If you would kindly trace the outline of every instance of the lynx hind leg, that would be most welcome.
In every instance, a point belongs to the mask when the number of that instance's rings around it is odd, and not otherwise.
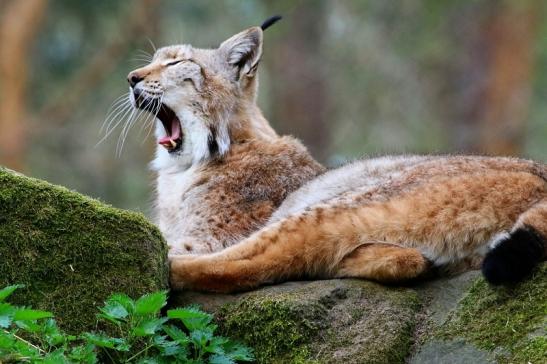
[[[482,272],[488,282],[494,285],[512,284],[517,283],[529,276],[536,266],[547,257],[547,199],[543,199],[521,215],[510,234],[502,238],[486,256],[482,265]]]
[[[429,270],[431,264],[418,250],[411,248],[406,248],[393,245],[375,243],[360,246],[342,260],[336,273],[336,277],[341,278],[349,278],[349,277],[369,279],[384,283],[392,283],[406,281],[420,277]]]
[[[355,227],[355,213],[350,210],[325,209],[319,208],[309,212],[293,216],[268,226],[239,243],[220,252],[203,256],[189,257],[172,257],[170,279],[173,288],[223,292],[241,291],[255,288],[266,283],[273,283],[289,279],[308,278],[332,278],[341,259],[361,245]]]

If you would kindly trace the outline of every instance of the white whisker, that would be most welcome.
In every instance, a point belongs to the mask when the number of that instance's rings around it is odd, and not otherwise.
[[[138,49],[137,48],[136,53],[139,54],[146,56],[150,58],[154,57],[153,56],[152,54],[142,49]]]
[[[152,113],[151,116],[150,121],[147,117],[142,125],[141,130],[149,124],[148,131],[146,135],[143,139],[141,143],[141,145],[147,140],[154,126],[157,116],[161,109],[164,94],[162,93],[161,95],[155,111],[153,115]]]
[[[139,129],[139,133],[138,135],[139,137],[142,133],[144,128],[144,125],[146,125],[146,123],[150,116],[150,112],[152,111],[148,111],[145,113],[143,113],[139,115],[139,122],[141,123],[141,127]]]
[[[141,58],[132,58],[130,61],[143,66],[147,65],[152,62],[150,61],[152,60]]]
[[[152,47],[155,53],[157,50],[157,49],[155,45],[151,39],[147,37],[148,42],[149,42]]]
[[[133,105],[129,102],[125,105],[126,107],[118,112],[118,114],[114,117],[112,119],[111,123],[117,119],[119,120],[115,122],[114,126],[110,127],[110,122],[107,128],[107,132],[109,133],[116,129],[119,124],[122,123],[130,111],[134,109]]]
[[[122,116],[110,129],[110,125],[108,126],[104,136],[99,141],[95,146],[96,147],[106,140],[117,127],[124,119],[124,118],[127,114],[133,107],[131,104],[125,104],[123,109],[119,112],[117,113],[119,114],[123,112]],[[112,120],[116,120],[115,116]]]
[[[108,134],[111,130],[115,129],[119,123],[119,121],[115,123],[115,124],[111,129],[111,124],[121,115],[123,115],[121,119],[123,120],[123,118],[128,111],[133,107],[129,101],[125,102],[127,103],[122,104],[122,108],[117,111],[111,118],[108,122],[105,132]]]
[[[99,131],[100,135],[109,121],[110,118],[115,115],[120,108],[124,107],[127,101],[127,97],[124,97],[114,102],[106,116],[104,121],[103,122]]]
[[[163,93],[158,97],[158,101],[154,104],[154,108],[149,110],[148,110],[150,115],[146,118],[144,123],[143,124],[144,127],[149,121],[149,118],[155,119],[161,108],[162,103],[163,99]]]
[[[131,123],[136,112],[136,109],[133,109],[129,115],[125,120],[124,125],[121,132],[119,137],[118,140],[116,148],[116,153],[117,157],[121,157],[121,154],[126,135],[126,132],[131,124]]]
[[[117,129],[122,125],[121,130],[116,145],[116,156],[120,158],[127,138],[134,125],[138,123],[142,123],[139,133],[139,137],[145,128],[148,129],[146,136],[142,143],[148,138],[154,126],[155,121],[161,109],[164,93],[160,93],[151,95],[146,92],[142,92],[136,99],[137,104],[147,104],[142,108],[135,108],[130,99],[131,94],[127,93],[120,96],[113,102],[100,128],[100,133],[104,132],[104,136],[96,143],[95,148],[102,143]]]
[[[146,112],[151,113],[154,106],[153,99],[147,95],[143,94],[144,98],[143,101],[148,101],[148,100],[152,101],[148,103],[144,109],[145,110],[138,110],[137,114],[136,112],[131,113],[129,117],[128,117],[120,135],[118,142],[119,149],[118,150],[118,156],[122,156],[121,155],[122,150],[130,130],[132,127],[142,114],[142,111]],[[120,142],[121,139],[121,144]]]

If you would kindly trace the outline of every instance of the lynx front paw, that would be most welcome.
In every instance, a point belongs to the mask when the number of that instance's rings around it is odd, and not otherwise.
[[[173,290],[181,290],[187,286],[187,281],[190,276],[187,269],[189,264],[196,257],[188,256],[170,256],[170,267],[169,271],[170,275],[169,279],[170,285]]]

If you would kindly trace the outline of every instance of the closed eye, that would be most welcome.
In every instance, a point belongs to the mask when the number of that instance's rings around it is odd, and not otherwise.
[[[173,61],[166,64],[166,66],[172,66],[177,64],[183,61],[181,60],[175,60],[177,61]]]

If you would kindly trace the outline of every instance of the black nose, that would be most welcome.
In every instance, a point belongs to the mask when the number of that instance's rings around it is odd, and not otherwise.
[[[139,82],[143,80],[143,79],[138,73],[132,72],[128,75],[127,79],[131,87],[133,87]]]

